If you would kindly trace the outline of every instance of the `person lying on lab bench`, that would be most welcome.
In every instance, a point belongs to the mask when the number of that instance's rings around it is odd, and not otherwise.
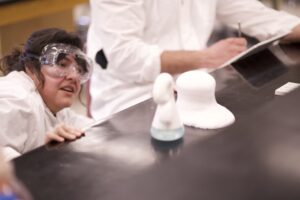
[[[80,38],[76,35],[57,28],[49,28],[36,31],[30,35],[22,50],[14,49],[10,54],[3,57],[0,64],[2,73],[6,75],[0,78],[0,143],[3,148],[5,159],[9,160],[44,144],[54,140],[60,142],[67,140],[74,140],[80,137],[84,134],[81,128],[93,121],[91,119],[77,114],[69,108],[79,94],[81,89],[81,84],[88,80],[92,71],[92,67],[90,59],[82,52],[83,44]]]

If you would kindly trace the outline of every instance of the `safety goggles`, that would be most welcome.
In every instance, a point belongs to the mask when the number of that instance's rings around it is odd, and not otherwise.
[[[42,65],[46,65],[46,72],[51,76],[55,78],[60,78],[65,77],[74,72],[79,77],[80,83],[86,82],[90,77],[92,73],[92,63],[91,59],[86,56],[80,49],[74,46],[61,43],[52,43],[45,46],[42,51],[39,60]]]

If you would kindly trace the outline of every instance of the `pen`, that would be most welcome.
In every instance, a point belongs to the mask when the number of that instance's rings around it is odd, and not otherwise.
[[[238,37],[242,37],[241,24],[241,22],[238,22]]]

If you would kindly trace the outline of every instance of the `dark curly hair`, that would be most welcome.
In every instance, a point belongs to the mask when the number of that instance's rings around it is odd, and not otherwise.
[[[56,28],[46,28],[48,29],[43,29],[33,32],[28,39],[24,45],[23,49],[14,48],[11,53],[3,57],[0,61],[0,69],[5,76],[12,71],[24,71],[28,69],[37,75],[38,79],[40,80],[43,85],[44,82],[44,78],[41,72],[41,66],[38,59],[35,57],[39,57],[43,48],[48,44],[53,43],[62,43],[72,45],[77,47],[83,50],[83,43],[78,35],[71,33],[67,32],[64,30]]]

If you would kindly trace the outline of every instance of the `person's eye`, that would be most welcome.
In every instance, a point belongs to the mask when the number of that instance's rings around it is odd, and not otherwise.
[[[86,64],[86,61],[82,59],[78,58],[77,57],[76,61],[79,66],[80,66],[78,70],[78,72],[82,73],[83,74],[87,72],[88,72]]]
[[[58,62],[58,66],[62,67],[63,68],[68,67],[71,63],[69,60],[65,59],[62,60]]]
[[[83,69],[80,67],[78,67],[77,70],[78,73],[82,75],[85,73]]]
[[[64,68],[67,67],[67,63],[65,62],[59,62],[58,64],[59,66]]]

